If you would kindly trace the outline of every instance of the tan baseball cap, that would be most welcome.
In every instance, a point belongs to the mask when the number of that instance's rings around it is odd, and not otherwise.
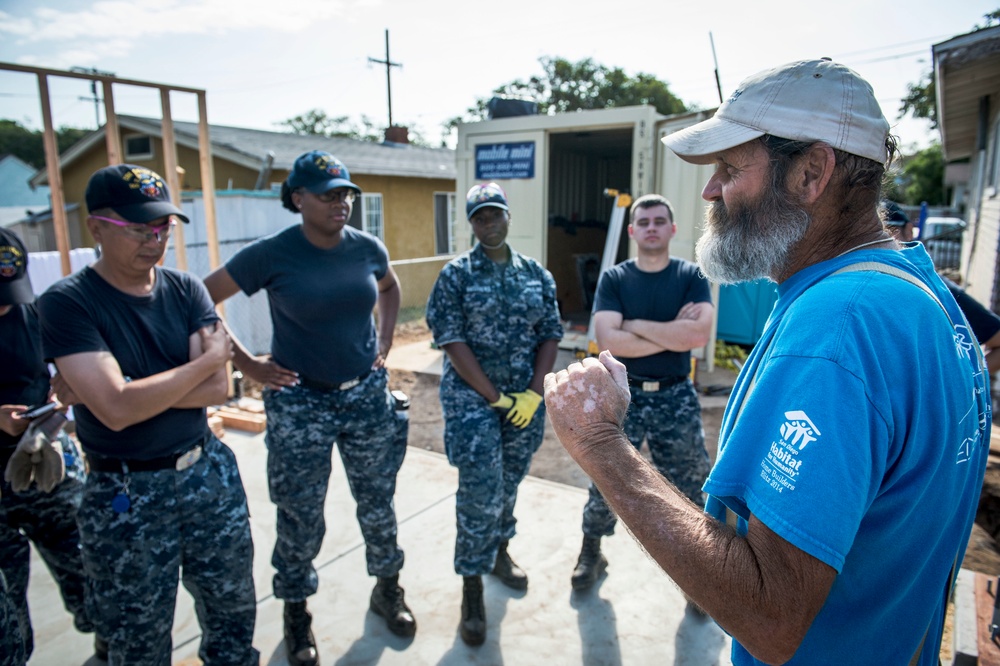
[[[729,99],[720,106],[712,118],[663,137],[663,143],[685,161],[697,164],[711,164],[716,154],[767,134],[787,139],[824,142],[836,149],[883,163],[887,160],[886,142],[889,126],[876,99],[871,85],[851,69],[825,58],[794,62],[764,71],[745,79]]]

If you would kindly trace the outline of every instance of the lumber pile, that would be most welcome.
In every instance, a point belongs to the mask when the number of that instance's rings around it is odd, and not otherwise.
[[[266,418],[262,401],[258,399],[244,397],[232,404],[228,404],[209,410],[209,423],[212,428],[213,419],[217,419],[223,433],[228,428],[255,433],[260,433],[266,429]],[[215,427],[212,432],[216,432]]]

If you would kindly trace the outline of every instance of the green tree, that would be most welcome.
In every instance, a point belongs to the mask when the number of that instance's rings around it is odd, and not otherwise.
[[[907,84],[907,93],[901,101],[898,118],[902,118],[909,113],[915,118],[927,119],[930,123],[931,129],[937,129],[938,125],[936,102],[936,91],[934,78],[931,72],[927,72],[919,82]]]
[[[357,128],[350,123],[348,116],[331,117],[322,109],[312,109],[300,115],[275,123],[276,126],[283,127],[290,133],[300,135],[316,135],[330,137],[357,138]]]
[[[457,123],[486,119],[488,101],[495,96],[507,96],[537,102],[540,113],[546,114],[647,104],[654,106],[658,112],[668,115],[687,111],[685,104],[670,92],[668,85],[650,74],[640,73],[632,77],[620,68],[610,68],[595,62],[590,57],[574,63],[561,58],[543,57],[539,59],[543,71],[542,75],[513,81],[496,88],[489,97],[477,98],[475,105],[467,110],[465,114],[451,119],[444,124],[446,128],[454,127]]]
[[[973,29],[978,30],[988,28],[1000,23],[1000,9],[984,14],[985,23],[981,25],[977,24]]]
[[[300,115],[274,123],[292,134],[344,138],[377,143],[383,141],[385,127],[377,125],[366,115],[362,115],[359,122],[352,121],[348,116],[331,117],[324,111],[320,109],[313,109]],[[420,132],[413,130],[409,130],[409,142],[415,145],[428,146]]]
[[[29,129],[14,120],[0,119],[0,155],[10,154],[15,156],[36,169],[41,169],[45,164],[43,132]],[[60,153],[78,141],[90,131],[88,130],[63,126],[56,130],[57,149]]]
[[[902,169],[885,193],[888,198],[910,205],[918,205],[924,201],[933,206],[946,204],[948,200],[944,184],[944,172],[945,164],[940,144],[936,142],[912,156],[904,159]]]
[[[89,134],[92,130],[63,126],[56,131],[57,150],[60,154],[82,139],[85,136]]]

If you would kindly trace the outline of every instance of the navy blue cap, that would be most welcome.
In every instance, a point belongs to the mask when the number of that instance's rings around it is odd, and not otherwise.
[[[482,208],[487,207],[496,207],[509,212],[509,207],[505,193],[501,187],[494,182],[490,182],[473,186],[467,193],[467,218],[470,220],[475,213]]]
[[[884,223],[887,226],[904,226],[910,222],[909,218],[899,205],[894,202],[888,200],[884,200],[881,205],[885,212]]]
[[[183,211],[171,202],[168,188],[161,176],[147,168],[129,164],[107,166],[91,175],[85,194],[86,204],[90,213],[107,208],[113,210],[125,220],[134,223],[146,224],[171,214],[186,222],[190,221]]]
[[[27,271],[28,255],[20,238],[10,230],[0,228],[0,306],[30,303],[34,301],[33,289]]]
[[[297,157],[286,182],[291,190],[304,188],[315,194],[320,194],[339,187],[351,188],[360,193],[362,189],[351,181],[348,169],[341,161],[331,154],[324,151],[314,150]]]

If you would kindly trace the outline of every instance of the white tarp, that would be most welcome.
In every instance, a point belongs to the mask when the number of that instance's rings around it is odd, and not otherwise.
[[[38,296],[54,283],[63,277],[60,253],[56,251],[29,253],[28,272],[34,293]],[[78,248],[70,251],[70,258],[71,268],[73,273],[96,261],[97,256],[94,248]]]

